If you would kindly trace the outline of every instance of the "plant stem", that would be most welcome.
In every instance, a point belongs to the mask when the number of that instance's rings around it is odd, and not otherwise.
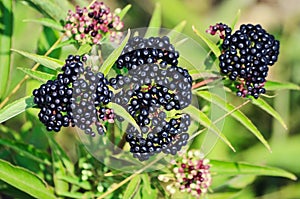
[[[220,77],[211,77],[209,78],[204,80],[193,85],[192,88],[193,89],[195,89],[208,84],[218,79],[220,79]]]
[[[28,75],[26,75],[14,88],[10,94],[0,103],[0,109],[4,107],[4,106],[9,100],[12,96],[13,95],[18,91],[23,83],[28,79],[29,79],[30,76]],[[61,41],[64,35],[62,35],[62,36],[58,38],[58,39],[50,48],[44,55],[45,56],[49,55],[56,47]],[[34,71],[40,66],[40,63],[36,63],[31,70]]]

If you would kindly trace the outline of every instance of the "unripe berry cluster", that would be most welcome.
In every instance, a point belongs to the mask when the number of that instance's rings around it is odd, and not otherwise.
[[[214,34],[218,31],[223,31],[226,35],[220,38],[224,38],[222,45],[222,53],[219,57],[220,64],[219,64],[221,72],[229,77],[230,80],[237,82],[237,95],[242,97],[251,96],[258,98],[260,94],[264,94],[266,91],[264,87],[269,68],[267,67],[272,65],[278,60],[280,42],[277,40],[259,25],[245,24],[241,25],[239,30],[238,30],[232,34],[230,28],[226,25],[222,24],[218,24],[209,28],[209,33]]]
[[[181,110],[186,107],[191,103],[192,95],[191,91],[192,79],[187,70],[177,66],[179,54],[169,42],[169,37],[164,37],[152,37],[147,39],[140,37],[134,37],[129,40],[122,53],[116,62],[117,69],[128,68],[128,74],[123,75],[119,75],[115,78],[110,79],[110,84],[115,90],[119,90],[112,100],[116,103],[122,105],[135,120],[141,129],[142,133],[140,133],[132,126],[128,128],[126,139],[130,146],[130,150],[136,158],[142,161],[147,159],[156,153],[163,152],[167,154],[174,154],[181,149],[181,147],[187,144],[188,136],[186,132],[190,124],[190,117],[186,114],[179,114],[168,119],[166,112],[173,110]]]
[[[95,1],[89,8],[83,7],[85,8],[76,7],[76,12],[69,10],[68,15],[66,19],[66,23],[64,27],[66,31],[66,35],[73,38],[81,44],[89,43],[90,44],[99,44],[102,38],[109,35],[111,41],[120,40],[122,33],[117,31],[123,28],[123,23],[120,19],[116,14],[111,12],[109,7],[108,7],[102,2]]]
[[[175,194],[177,190],[190,193],[193,196],[198,198],[206,193],[208,189],[211,184],[211,175],[210,170],[209,160],[202,157],[199,151],[190,151],[186,154],[180,154],[180,157],[176,160],[171,161],[171,170],[174,176],[174,177],[170,178],[169,176],[161,175],[158,176],[158,179],[166,183],[170,182],[171,180],[175,178],[175,180],[165,187],[170,194]]]
[[[70,55],[62,68],[63,73],[58,75],[55,80],[49,80],[46,84],[42,84],[40,88],[33,91],[34,101],[40,109],[39,118],[49,131],[53,130],[58,132],[62,126],[68,127],[69,125],[76,126],[85,131],[86,134],[90,134],[91,136],[95,136],[95,132],[93,132],[92,127],[93,123],[96,126],[98,134],[103,134],[104,130],[100,120],[105,121],[109,119],[106,116],[107,112],[105,105],[109,103],[113,94],[109,89],[107,85],[108,81],[102,73],[93,73],[90,67],[84,67],[85,57],[76,56]],[[110,119],[114,119],[111,115]]]

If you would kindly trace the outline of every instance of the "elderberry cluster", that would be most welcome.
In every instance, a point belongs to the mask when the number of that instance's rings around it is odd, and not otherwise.
[[[260,94],[264,94],[266,91],[264,87],[269,68],[267,67],[272,65],[278,60],[280,42],[277,40],[259,25],[245,24],[241,25],[239,30],[238,30],[232,34],[230,28],[223,24],[218,24],[209,30],[211,34],[217,31],[217,30],[225,32],[225,36],[222,45],[223,52],[219,57],[220,64],[219,64],[221,72],[229,77],[230,80],[238,82],[237,89],[237,95],[242,97],[251,96],[258,98]]]
[[[140,127],[141,133],[131,125],[126,132],[126,140],[130,146],[130,150],[136,158],[143,162],[156,153],[163,152],[167,154],[174,154],[181,149],[181,147],[187,144],[188,135],[186,132],[190,124],[190,117],[186,114],[181,114],[168,118],[166,112],[173,110],[181,110],[186,107],[191,103],[192,95],[191,91],[192,79],[187,70],[177,66],[179,54],[169,42],[169,37],[152,37],[148,39],[140,37],[134,37],[129,40],[121,55],[116,62],[117,69],[128,68],[128,73],[123,75],[119,75],[115,78],[110,78],[110,84],[115,90],[119,90],[112,99],[115,103],[122,105],[135,120]],[[118,119],[123,119],[117,116]]]
[[[110,102],[113,94],[107,85],[108,81],[102,73],[93,73],[90,67],[84,67],[84,61],[86,61],[85,57],[75,56],[71,55],[66,59],[65,64],[62,68],[63,73],[58,75],[55,80],[49,80],[46,84],[42,84],[40,88],[33,91],[34,98],[34,102],[40,110],[39,117],[40,121],[44,124],[49,131],[53,130],[59,132],[62,126],[76,126],[85,131],[86,134],[90,134],[92,136],[96,136],[92,129],[92,125],[95,124],[98,134],[103,134],[104,130],[100,120],[106,121],[107,117],[107,111],[105,106]]]

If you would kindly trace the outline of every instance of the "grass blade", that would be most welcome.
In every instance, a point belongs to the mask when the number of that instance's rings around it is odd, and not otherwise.
[[[262,142],[269,151],[271,151],[271,149],[268,143],[265,139],[261,133],[247,116],[239,110],[236,110],[230,115],[238,121],[244,126],[254,135]],[[224,110],[228,112],[229,112],[235,109],[235,106],[232,105],[228,103],[217,95],[215,94],[213,94],[207,91],[201,91],[197,92],[197,96],[198,95],[204,99],[210,102],[215,104]]]
[[[161,7],[160,3],[157,2],[155,5],[155,8],[153,12],[152,17],[148,26],[148,28],[146,32],[144,37],[147,38],[153,36],[153,37],[158,36],[159,36],[159,32],[161,25],[161,17],[162,19],[161,12]]]
[[[193,26],[192,27],[193,31],[203,40],[215,55],[217,57],[219,57],[220,56],[221,52],[217,45],[212,41],[203,33],[199,31]]]
[[[16,52],[28,58],[33,60],[38,63],[39,63],[44,66],[54,70],[56,70],[60,68],[64,65],[64,62],[56,59],[45,56],[34,54],[18,50],[12,49],[12,51]]]
[[[47,82],[49,80],[54,78],[55,76],[50,74],[39,71],[32,71],[31,69],[19,67],[18,68],[16,68],[20,70],[34,79],[36,79],[42,82]]]
[[[130,10],[132,6],[133,5],[129,4],[123,8],[120,13],[116,14],[120,17],[120,20],[122,20],[129,10]]]
[[[207,115],[202,112],[202,111],[191,105],[184,109],[183,108],[183,112],[190,114],[193,119],[198,122],[202,125],[208,129],[213,131],[213,132],[217,134],[218,137],[220,137],[220,139],[234,151],[236,150],[234,148],[228,139],[222,133],[214,123],[209,119]]]
[[[263,110],[270,114],[272,116],[286,129],[287,129],[287,127],[284,121],[277,111],[272,108],[268,103],[261,98],[259,98],[255,100],[252,100],[252,104],[253,104],[259,107]]]
[[[10,70],[11,58],[10,50],[12,43],[13,24],[13,20],[12,5],[13,1],[11,0],[2,0],[1,3],[1,19],[0,23],[4,26],[0,29],[0,61],[1,65],[0,70],[0,101],[4,98],[7,88]]]
[[[239,19],[241,14],[241,10],[239,9],[230,27],[231,27],[231,28],[233,31]]]
[[[25,111],[25,110],[34,106],[33,99],[33,97],[32,96],[28,96],[23,98],[22,98],[15,101],[9,104],[2,109],[0,111],[0,123],[4,122],[13,117]]]
[[[105,75],[107,75],[110,70],[114,64],[117,59],[120,55],[123,49],[127,43],[128,39],[129,41],[130,34],[130,30],[128,30],[128,32],[126,36],[120,45],[120,46],[116,48],[106,60],[105,60],[100,69],[100,73],[101,72]]]
[[[231,162],[215,160],[211,160],[210,163],[212,166],[210,171],[218,175],[257,175],[272,176],[283,177],[288,178],[292,180],[296,180],[297,178],[294,174],[278,168],[265,166],[261,166],[245,163],[235,162]]]
[[[41,179],[33,173],[23,168],[15,166],[6,161],[0,159],[0,179],[11,185],[36,198],[41,198],[54,199],[56,198],[52,190],[50,190],[46,183]]]

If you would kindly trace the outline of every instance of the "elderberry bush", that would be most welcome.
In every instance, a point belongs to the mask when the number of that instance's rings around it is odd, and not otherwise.
[[[237,95],[242,97],[251,96],[257,99],[260,94],[264,94],[266,91],[264,87],[269,70],[268,66],[272,66],[278,59],[280,43],[275,38],[259,25],[245,24],[241,25],[239,30],[232,33],[232,30],[225,24],[220,23],[213,26],[212,25],[207,32],[213,35],[218,33],[221,39],[224,39],[222,45],[222,53],[219,57],[220,64],[219,64],[221,73],[229,77],[230,80],[237,82]]]
[[[108,110],[110,119],[113,119],[113,113],[106,108],[106,106],[111,100],[113,93],[108,87],[108,81],[102,73],[94,73],[90,67],[84,67],[85,57],[75,56],[71,55],[66,59],[65,64],[62,68],[63,73],[58,75],[55,80],[49,80],[46,84],[42,84],[41,87],[33,91],[34,99],[34,103],[41,109],[38,115],[41,122],[45,125],[47,130],[49,131],[53,130],[57,132],[60,131],[61,127],[73,126],[77,126],[87,134],[94,136],[97,134],[92,130],[92,125],[96,125],[97,133],[101,135],[105,132],[101,121],[106,121],[107,119]]]

